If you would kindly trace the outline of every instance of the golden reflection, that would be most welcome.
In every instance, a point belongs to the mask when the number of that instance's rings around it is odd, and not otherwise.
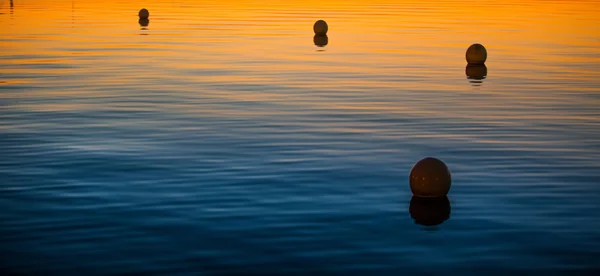
[[[275,0],[256,1],[226,0],[216,5],[204,0],[183,0],[174,2],[108,1],[92,1],[74,0],[87,20],[95,22],[108,22],[117,23],[124,18],[125,11],[138,11],[143,7],[163,15],[179,18],[166,23],[165,27],[186,25],[209,26],[217,24],[219,28],[231,26],[232,22],[250,22],[245,26],[254,31],[261,31],[260,26],[272,28],[276,26],[287,32],[306,33],[308,28],[320,17],[326,18],[335,24],[337,42],[353,48],[361,47],[360,43],[344,43],[357,41],[355,34],[369,34],[368,40],[374,44],[368,49],[386,50],[403,49],[407,51],[416,51],[435,42],[437,46],[431,58],[448,57],[449,52],[473,41],[483,41],[488,45],[494,45],[496,58],[501,51],[504,41],[519,41],[519,44],[539,46],[543,44],[571,44],[573,40],[592,34],[599,37],[600,29],[588,26],[599,16],[597,8],[588,1],[561,1],[535,2],[530,5],[514,5],[510,3],[520,3],[515,0],[485,5],[462,5],[460,1],[422,1],[418,3],[403,1],[375,0],[367,5],[356,1],[329,1],[319,4],[319,13],[315,14],[313,1],[287,1],[283,4],[275,5]],[[32,22],[53,22],[60,19],[66,10],[59,6],[66,4],[59,1],[30,1],[29,6],[33,3],[40,9],[51,11],[42,13],[24,9],[14,27],[0,29],[0,35],[23,34],[39,27]],[[394,48],[379,47],[398,37],[389,33],[421,33],[417,36],[407,36]],[[544,51],[536,51],[534,47],[516,49],[512,53],[537,59]],[[577,20],[573,20],[572,16],[552,16],[539,23],[538,14],[556,15],[558,10],[578,11]],[[486,22],[485,31],[470,29],[469,22]],[[283,11],[297,11],[300,15],[288,19],[279,15]],[[104,30],[94,30],[106,36],[114,32],[113,28]],[[595,40],[582,41],[595,48],[597,44]],[[431,35],[431,28],[440,28],[444,30]],[[462,54],[452,52],[456,60],[463,59]],[[389,57],[405,62],[405,58],[398,55]],[[444,58],[443,63],[451,63],[454,58]],[[390,7],[383,14],[380,6]],[[127,28],[124,24],[115,28]],[[465,14],[470,14],[468,19],[463,18]],[[14,0],[10,0],[11,11]],[[513,18],[526,20],[509,20]],[[404,18],[399,22],[398,17]]]
[[[256,85],[273,84],[299,89],[318,89],[324,93],[342,90],[358,95],[369,89],[377,90],[382,103],[337,103],[335,108],[374,108],[379,112],[434,114],[439,113],[462,118],[486,104],[479,101],[461,101],[462,110],[449,114],[448,107],[423,109],[419,106],[391,101],[383,96],[401,86],[405,94],[418,90],[463,92],[451,82],[465,62],[465,47],[474,42],[482,42],[493,51],[494,76],[499,79],[507,79],[522,71],[531,72],[531,79],[548,79],[547,70],[562,70],[564,79],[587,78],[598,73],[592,69],[600,60],[598,41],[600,30],[595,24],[600,16],[597,6],[589,1],[525,1],[529,5],[513,5],[517,0],[493,0],[477,5],[465,5],[459,1],[410,1],[374,0],[370,2],[333,0],[318,3],[318,10],[314,1],[255,1],[227,0],[218,2],[201,0],[159,1],[95,1],[73,0],[70,6],[66,1],[21,0],[16,3],[18,11],[10,20],[0,17],[0,38],[3,55],[19,57],[51,56],[82,66],[101,56],[97,62],[105,62],[107,66],[130,65],[150,56],[162,62],[162,67],[174,72],[169,78],[201,83],[234,83]],[[311,24],[322,17],[334,26],[336,55],[300,55],[296,50],[301,45],[317,50],[332,49],[325,37],[313,37],[314,46],[308,44]],[[139,21],[139,28],[133,21],[141,7],[152,11],[153,18],[160,18],[160,33],[156,33],[156,44],[137,45],[129,35],[148,34],[149,22]],[[480,84],[487,77],[487,67],[466,67],[465,72],[471,84]],[[299,97],[313,107],[330,106],[332,97],[321,95],[310,99]],[[202,74],[177,74],[188,67],[224,73],[207,76]],[[307,73],[333,77],[326,82],[307,82],[305,77]],[[440,79],[424,87],[416,78],[434,75]],[[499,89],[495,93],[505,95],[506,104],[513,100],[514,91]],[[6,72],[6,63],[25,63],[16,59],[2,61],[0,73]],[[252,93],[233,93],[231,97],[241,101]],[[62,33],[62,24],[75,21],[68,33]],[[587,90],[596,87],[588,84],[568,89]],[[397,70],[391,68],[401,68],[411,73],[399,75]],[[522,60],[535,60],[541,62],[523,64]],[[259,57],[266,62],[237,62],[255,60]],[[116,52],[104,45],[124,49]],[[582,66],[564,66],[573,62]],[[361,76],[354,78],[341,77],[346,75]],[[10,0],[11,14],[14,1]],[[40,25],[39,21],[53,23]]]
[[[328,36],[326,35],[315,35],[313,39],[314,44],[319,47],[323,47],[327,45],[328,43]]]
[[[422,198],[413,196],[410,202],[409,211],[411,218],[418,224],[426,226],[435,226],[441,224],[450,218],[451,210],[451,205],[449,200],[447,196],[439,198]]]
[[[475,84],[481,84],[486,77],[487,75],[487,66],[484,64],[468,64],[465,69],[465,73],[470,83]]]

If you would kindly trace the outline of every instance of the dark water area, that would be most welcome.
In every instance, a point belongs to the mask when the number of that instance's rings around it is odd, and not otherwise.
[[[332,1],[321,3],[309,1],[108,1],[94,4],[86,1],[0,1],[0,275],[425,275],[595,275],[600,272],[600,8],[599,1],[489,1],[468,6],[461,1]],[[413,198],[409,185],[409,171],[417,161],[430,155],[445,161],[453,176],[449,197],[434,201]],[[466,67],[465,50],[473,43],[485,44],[489,56],[485,67]],[[312,23],[325,18],[330,26],[326,37],[313,35]],[[149,21],[139,20],[137,13],[143,6],[150,11]]]

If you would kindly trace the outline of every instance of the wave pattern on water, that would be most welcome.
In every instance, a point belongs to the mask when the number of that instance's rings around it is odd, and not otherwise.
[[[123,274],[127,273],[286,274],[408,273],[499,274],[534,271],[554,274],[599,271],[600,213],[598,206],[600,167],[599,1],[488,1],[467,6],[462,1],[330,1],[316,5],[311,1],[136,1],[91,2],[87,1],[24,0],[0,2],[0,206],[0,237],[1,271],[20,274]],[[446,161],[453,175],[450,218],[433,228],[415,224],[408,211],[411,197],[407,175],[415,162],[429,155]],[[476,41],[488,48],[487,76],[474,83],[465,76],[464,50]],[[320,49],[313,44],[312,23],[319,18],[329,21],[328,45]],[[138,25],[137,12],[143,6],[151,11],[148,27]],[[427,207],[416,214],[432,212]]]

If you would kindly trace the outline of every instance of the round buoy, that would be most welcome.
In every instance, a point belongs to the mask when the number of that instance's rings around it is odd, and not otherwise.
[[[319,47],[323,47],[327,45],[328,43],[328,39],[327,35],[315,35],[313,39],[314,44]]]
[[[320,35],[324,35],[326,34],[328,30],[328,26],[326,22],[323,20],[319,20],[317,21],[316,21],[313,27],[315,34]]]
[[[479,81],[485,79],[487,75],[487,68],[485,64],[468,64],[465,69],[465,73],[468,79],[472,80],[476,80]]]
[[[484,64],[487,59],[487,51],[485,47],[483,45],[479,44],[473,44],[467,49],[466,54],[466,59],[469,64]]]
[[[451,182],[451,175],[449,170],[445,164],[440,160],[432,157],[428,157],[421,160],[414,165],[410,173],[409,181],[412,194],[418,197],[428,198],[441,197],[446,196],[450,190]]]
[[[415,223],[426,226],[434,226],[438,225],[442,223],[450,218],[451,211],[451,207],[450,202],[447,196],[436,198],[422,198],[413,196],[410,202],[409,208],[409,212],[411,217]]]
[[[149,11],[146,9],[144,8],[140,10],[138,14],[141,19],[148,19],[149,17]]]

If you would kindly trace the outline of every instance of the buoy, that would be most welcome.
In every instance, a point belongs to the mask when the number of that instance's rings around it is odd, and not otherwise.
[[[473,81],[477,83],[481,83],[481,80],[485,79],[487,75],[487,68],[485,64],[468,64],[465,69],[465,73],[468,79]]]
[[[328,39],[327,35],[315,35],[313,39],[314,44],[319,47],[323,47],[327,45],[328,43]]]
[[[144,8],[140,10],[138,14],[141,20],[142,19],[148,19],[149,17],[149,11],[146,9]]]
[[[409,212],[415,223],[426,226],[434,226],[438,225],[442,223],[450,218],[451,211],[451,207],[450,202],[447,196],[442,197],[438,198],[422,198],[413,196],[410,202],[409,208]]]
[[[429,198],[442,197],[447,195],[450,189],[451,183],[451,175],[449,170],[445,164],[441,160],[431,157],[427,157],[417,162],[413,167],[410,173],[409,181],[411,190],[414,196],[425,198]]]
[[[326,22],[323,20],[319,20],[317,21],[316,21],[313,27],[315,34],[320,35],[324,35],[326,34],[328,30],[328,26]]]
[[[469,64],[484,64],[487,59],[487,51],[485,47],[483,45],[479,44],[473,44],[467,49],[466,54],[466,59]]]

